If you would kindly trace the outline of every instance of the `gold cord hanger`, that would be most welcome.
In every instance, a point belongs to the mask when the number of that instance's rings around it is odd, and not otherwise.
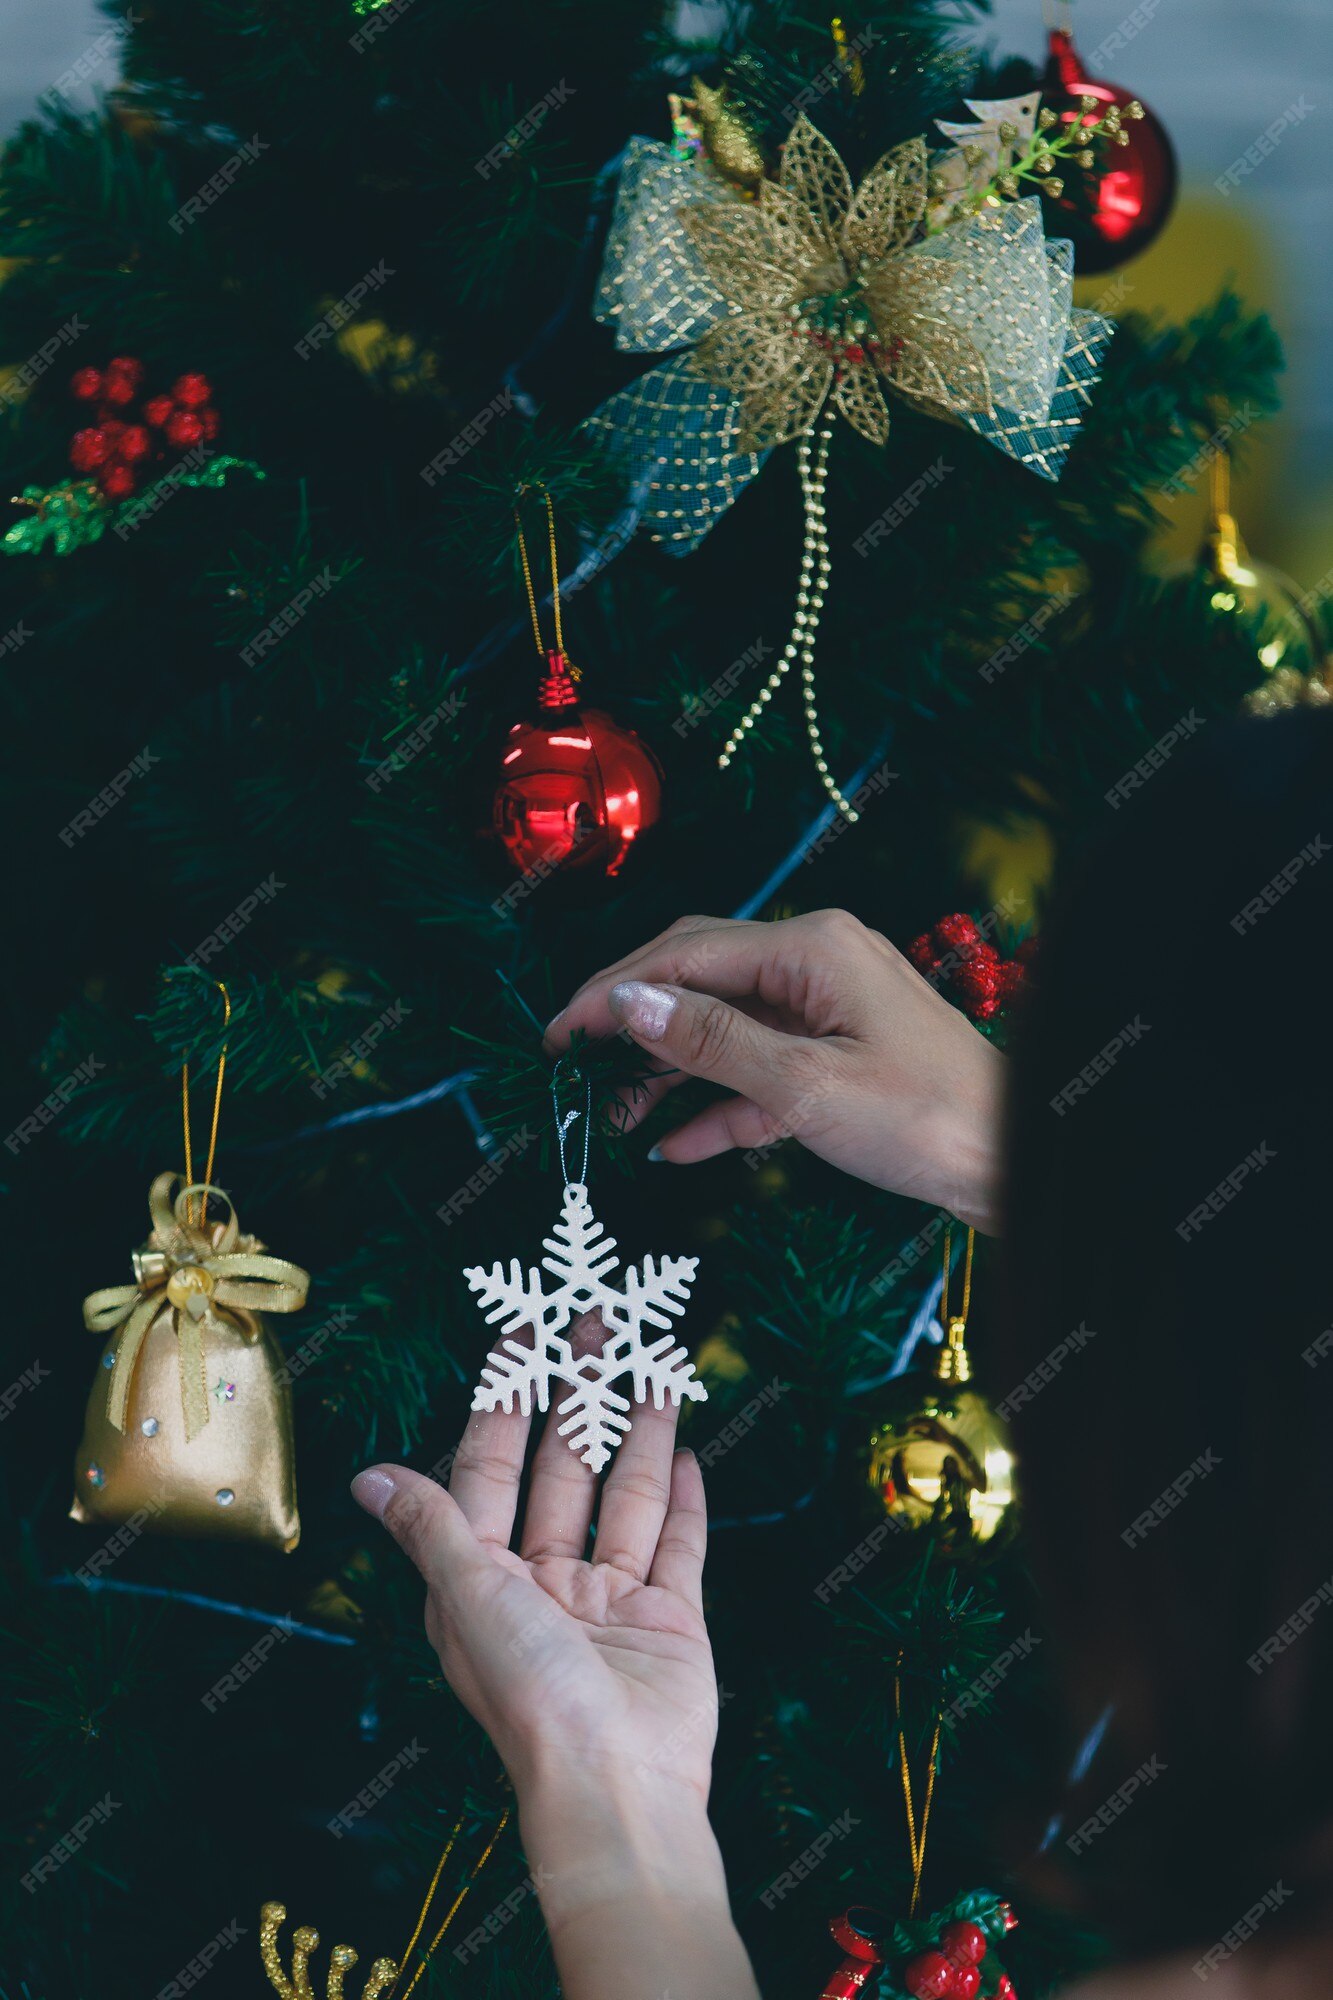
[[[207,1160],[204,1175],[205,1186],[198,1215],[191,1214],[191,1221],[206,1225],[208,1198],[207,1185],[212,1182],[228,1047],[228,1032],[231,1015],[231,1002],[226,985],[218,980],[215,984],[222,996],[224,1005],[223,1038],[216,1074]],[[189,1090],[189,1063],[184,1063],[181,1070],[183,1131],[186,1186],[194,1185]]]

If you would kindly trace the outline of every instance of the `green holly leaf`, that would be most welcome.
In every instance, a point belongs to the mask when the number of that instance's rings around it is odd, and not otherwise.
[[[121,502],[114,508],[112,526],[127,531],[151,517],[181,487],[222,487],[231,471],[244,471],[261,481],[268,475],[256,462],[224,454],[191,465],[192,451],[181,464],[170,469],[140,494]]]
[[[104,534],[111,510],[94,482],[78,480],[62,486],[47,488],[32,485],[24,487],[19,501],[31,510],[5,533],[0,547],[9,554],[38,553],[48,541],[53,542],[57,556],[96,542]]]
[[[139,494],[119,502],[109,502],[94,481],[77,481],[49,488],[27,486],[20,497],[30,511],[10,528],[0,542],[0,550],[8,554],[37,554],[49,541],[58,557],[99,541],[111,529],[125,535],[148,520],[181,487],[221,487],[232,471],[244,471],[260,481],[268,476],[256,462],[224,454],[191,465],[189,455]]]

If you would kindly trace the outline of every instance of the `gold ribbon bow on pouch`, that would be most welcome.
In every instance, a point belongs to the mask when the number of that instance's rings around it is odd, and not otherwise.
[[[125,1431],[127,1403],[136,1365],[146,1334],[162,1313],[171,1313],[177,1347],[186,1438],[193,1440],[210,1420],[206,1375],[206,1334],[220,1325],[220,1314],[247,1331],[246,1312],[287,1313],[305,1305],[310,1275],[296,1264],[268,1254],[257,1238],[242,1235],[229,1196],[206,1182],[181,1186],[173,1201],[172,1188],[185,1177],[168,1171],[155,1178],[148,1194],[152,1231],[144,1248],[134,1253],[135,1283],[92,1292],[83,1303],[84,1322],[88,1330],[103,1334],[122,1328],[114,1353],[108,1387],[107,1418],[116,1431]],[[206,1218],[210,1199],[226,1204],[226,1220],[209,1224]],[[228,1308],[240,1309],[234,1320]]]

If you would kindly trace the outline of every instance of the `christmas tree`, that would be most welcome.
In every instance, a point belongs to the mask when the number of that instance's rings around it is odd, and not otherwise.
[[[779,447],[688,556],[640,532],[626,462],[585,419],[644,372],[593,309],[626,141],[670,139],[673,90],[682,170],[727,182],[702,136],[774,159],[802,116],[837,148],[855,185],[885,152],[1039,83],[1023,63],[988,69],[945,4],[868,5],[838,33],[763,0],[706,44],[677,42],[655,6],[576,0],[492,12],[443,0],[158,0],[109,20],[123,79],[95,116],[74,115],[55,91],[7,148],[0,177],[0,393],[14,505],[0,578],[14,964],[9,981],[11,1304],[5,1335],[5,1690],[17,1721],[0,1919],[9,2000],[156,1991],[223,1963],[229,1991],[263,1991],[258,1910],[270,1898],[370,1958],[399,1951],[451,1828],[450,1899],[486,1852],[510,1798],[495,1755],[447,1692],[420,1628],[418,1579],[347,1497],[349,1475],[379,1455],[445,1474],[486,1345],[462,1270],[535,1254],[561,1197],[543,1024],[583,978],[691,910],[762,917],[840,905],[902,946],[964,909],[1005,958],[1039,925],[1039,892],[996,894],[963,865],[975,829],[1038,823],[1068,852],[1105,826],[1108,793],[1185,718],[1230,714],[1261,677],[1255,627],[1200,576],[1166,587],[1148,566],[1163,486],[1196,480],[1235,412],[1273,409],[1277,340],[1227,292],[1185,327],[1151,323],[1088,291],[1118,321],[1058,480],[918,399],[894,398],[887,444],[840,427],[823,488],[830,579],[818,643],[821,757],[856,819],[828,797],[793,696],[775,695],[724,770],[717,759],[787,642],[803,549],[797,451]],[[740,1924],[772,2000],[818,1994],[838,1955],[827,1922],[854,1903],[905,1916],[912,1884],[901,1754],[919,1780],[940,1730],[923,1909],[980,1885],[1011,1896],[1013,1854],[1036,1843],[1067,1763],[1018,1535],[985,1561],[939,1532],[890,1532],[866,1465],[884,1396],[934,1315],[944,1219],[831,1172],[790,1143],[685,1171],[651,1167],[614,1118],[633,1052],[588,1051],[596,1209],[632,1255],[663,1245],[701,1259],[685,1337],[709,1395],[683,1418],[710,1491],[709,1608],[723,1701],[714,1806]],[[181,1068],[193,1080],[193,1177],[204,1179],[217,1063],[225,1047],[214,1175],[277,1262],[313,1274],[304,1313],[272,1320],[294,1401],[302,1538],[290,1554],[251,1540],[66,1520],[75,1446],[102,1349],[78,1328],[82,1297],[128,1281],[149,1181],[182,1165]],[[513,527],[521,494],[542,640],[552,643],[543,494],[550,494],[577,696],[650,744],[664,770],[660,816],[634,842],[516,869],[491,820],[509,731],[535,714],[539,680]],[[421,1991],[551,1996],[555,1978],[512,1823],[500,1833]],[[1029,1903],[1005,1960],[1026,1997],[1067,1976],[1097,1945]],[[972,1334],[985,1380],[986,1255],[979,1247]],[[207,1382],[206,1430],[230,1420],[223,1380]]]

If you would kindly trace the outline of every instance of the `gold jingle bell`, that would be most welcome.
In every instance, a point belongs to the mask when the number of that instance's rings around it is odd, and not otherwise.
[[[1178,565],[1168,574],[1199,577],[1207,587],[1209,607],[1219,615],[1244,618],[1254,633],[1257,662],[1266,675],[1246,701],[1252,712],[1267,713],[1264,697],[1274,675],[1286,681],[1316,677],[1324,662],[1324,644],[1308,598],[1279,568],[1250,556],[1231,508],[1231,463],[1226,447],[1221,445],[1210,459],[1208,516],[1202,541],[1192,564]],[[1286,705],[1279,696],[1273,707]],[[1310,699],[1321,699],[1317,690]]]
[[[199,1318],[206,1309],[215,1289],[215,1281],[211,1273],[199,1264],[180,1263],[171,1273],[166,1288],[167,1299],[173,1307],[186,1311],[194,1318]]]
[[[1015,1524],[1015,1460],[1007,1426],[970,1382],[972,1369],[963,1336],[965,1321],[953,1317],[930,1374],[902,1376],[891,1388],[888,1409],[870,1437],[866,1477],[889,1519],[905,1529],[933,1529],[951,1552],[984,1546],[992,1553],[1007,1539]]]

